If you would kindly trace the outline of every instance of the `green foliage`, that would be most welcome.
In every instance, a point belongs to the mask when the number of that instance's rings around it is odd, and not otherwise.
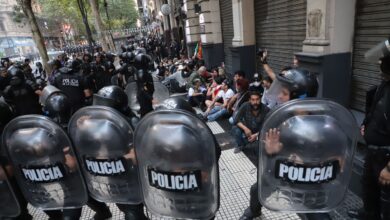
[[[37,0],[40,5],[42,9],[42,13],[38,16],[45,18],[49,20],[54,20],[58,21],[62,23],[66,23],[71,25],[78,35],[85,35],[85,30],[81,15],[76,0]]]
[[[137,17],[138,19],[138,14],[134,0],[106,0],[107,4],[108,14],[110,18],[110,24],[112,29],[122,29],[136,26]],[[106,13],[104,5],[104,0],[99,0],[99,7],[102,19],[105,24],[107,30],[109,26],[109,22],[107,19]]]
[[[22,23],[23,19],[26,18],[22,10],[22,7],[19,5],[14,5],[13,7],[12,18],[14,22],[18,23]]]
[[[77,4],[77,0],[36,0],[41,6],[42,12],[39,16],[50,20],[54,20],[58,21],[62,23],[66,23],[71,24],[76,31],[76,35],[86,35],[85,31],[85,27],[82,21],[82,18]],[[108,21],[104,5],[104,0],[98,0],[101,17],[107,30],[111,26],[112,29],[122,29],[131,27],[135,27],[138,16],[134,0],[106,0],[107,2],[108,13],[110,18],[110,24]],[[88,19],[90,24],[94,24],[94,19],[89,5],[89,1],[85,0],[85,5],[88,11]],[[91,25],[92,31],[94,31],[93,25]]]

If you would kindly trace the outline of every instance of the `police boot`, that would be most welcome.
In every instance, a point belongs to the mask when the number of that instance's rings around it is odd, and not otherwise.
[[[105,212],[101,212],[97,213],[94,215],[92,220],[104,220],[108,219],[112,217],[112,215],[110,211],[106,212],[108,211],[103,211]]]
[[[261,210],[260,212],[259,214],[258,212],[256,216],[251,210],[249,206],[244,212],[244,214],[238,219],[241,220],[251,220],[257,217],[261,216]]]
[[[381,218],[379,213],[370,213],[366,212],[362,207],[361,209],[349,210],[348,212],[348,216],[353,219],[358,220],[380,220]]]
[[[144,213],[136,213],[132,212],[128,212],[126,213],[125,214],[125,220],[148,220],[148,219],[145,215]]]

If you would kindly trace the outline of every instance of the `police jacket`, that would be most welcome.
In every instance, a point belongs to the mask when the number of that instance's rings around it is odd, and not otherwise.
[[[7,86],[3,92],[4,99],[7,103],[13,107],[15,115],[16,116],[31,114],[42,114],[40,103],[39,105],[39,96],[34,92],[38,89],[36,84],[30,81],[26,80],[22,84],[18,85],[12,85]]]
[[[382,146],[390,146],[390,85],[390,81],[382,81],[375,94],[373,100],[373,102],[365,119],[362,124],[365,125],[365,133],[364,137],[367,144],[371,145]]]
[[[82,107],[84,104],[85,99],[84,90],[86,89],[90,89],[90,83],[87,82],[86,78],[79,75],[75,74],[71,71],[67,72],[63,72],[55,77],[53,85],[65,93],[69,99],[70,102],[72,106],[76,109]]]

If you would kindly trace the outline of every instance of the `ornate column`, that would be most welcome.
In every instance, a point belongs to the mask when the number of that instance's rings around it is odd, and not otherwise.
[[[185,30],[186,34],[187,50],[190,57],[194,54],[194,50],[197,42],[200,40],[199,29],[199,17],[195,12],[194,6],[197,2],[197,0],[184,0],[184,10],[186,13],[187,18],[185,21]]]
[[[232,45],[231,49],[232,55],[232,67],[233,71],[240,70],[245,71],[248,78],[252,77],[256,70],[256,54],[255,25],[254,4],[254,0],[232,0],[233,20],[234,33],[234,37],[232,40]]]
[[[205,61],[207,67],[212,68],[210,67],[219,66],[224,59],[223,52],[222,33],[219,2],[218,0],[198,0],[198,4],[202,10],[199,13],[199,24],[200,36],[202,44],[203,52],[203,57]]]
[[[351,81],[351,57],[353,41],[355,13],[355,8],[356,0],[307,0],[307,11],[306,38],[303,44],[303,52],[296,54],[300,66],[318,74],[319,82],[319,89],[318,96],[328,98],[335,100],[341,104],[348,106]]]

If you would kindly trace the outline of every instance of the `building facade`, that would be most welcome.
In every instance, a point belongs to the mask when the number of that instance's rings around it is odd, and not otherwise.
[[[360,124],[365,115],[366,93],[371,86],[377,85],[381,82],[379,65],[367,62],[364,58],[364,53],[369,49],[390,36],[390,5],[388,0],[240,0],[183,0],[183,7],[186,14],[185,23],[185,29],[188,51],[192,51],[197,42],[201,41],[204,48],[203,52],[206,65],[210,68],[224,62],[227,73],[231,74],[238,70],[244,70],[249,78],[256,72],[264,73],[256,55],[258,49],[268,50],[268,61],[272,69],[277,73],[284,67],[292,66],[294,56],[299,60],[299,66],[317,74],[319,81],[319,97],[332,99],[345,106],[350,108]],[[355,163],[356,169],[361,171],[363,162],[359,151]],[[359,191],[355,185],[355,191]]]
[[[20,56],[31,57],[35,57],[38,55],[38,51],[32,38],[31,29],[26,19],[20,19],[20,22],[16,22],[14,16],[14,6],[17,5],[16,0],[0,0],[0,57],[16,57]],[[59,23],[38,18],[37,21],[45,41],[48,50],[53,50],[62,48],[62,27]],[[39,10],[39,7],[35,6],[33,10]]]
[[[211,68],[224,62],[227,72],[232,73],[237,70],[244,70],[250,78],[254,73],[263,71],[255,55],[257,49],[267,49],[269,56],[269,64],[277,73],[284,67],[292,66],[294,56],[299,60],[300,66],[318,74],[320,82],[320,96],[333,99],[342,104],[358,112],[364,112],[366,91],[373,85],[379,84],[380,80],[378,65],[370,63],[364,60],[364,52],[373,46],[387,38],[390,34],[390,6],[387,0],[345,0],[341,1],[333,0],[150,0],[153,4],[153,12],[154,20],[161,22],[162,30],[166,32],[184,27],[186,41],[189,53],[192,54],[197,43],[202,42],[204,57],[207,67]],[[161,4],[169,4],[172,8],[171,16],[163,16],[160,11]],[[178,13],[181,9],[182,15]]]

